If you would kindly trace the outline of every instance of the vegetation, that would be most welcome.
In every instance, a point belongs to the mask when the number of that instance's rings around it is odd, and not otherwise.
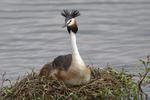
[[[106,69],[92,69],[91,67],[92,74],[92,78],[90,82],[90,83],[84,85],[76,86],[68,86],[63,83],[63,82],[55,80],[51,78],[41,77],[38,76],[38,73],[34,72],[33,70],[31,74],[30,74],[20,81],[18,81],[13,85],[1,87],[0,92],[0,99],[5,100],[56,100],[132,100],[130,99],[137,100],[144,100],[143,97],[147,98],[147,96],[142,90],[141,86],[142,82],[150,84],[150,76],[147,76],[147,74],[150,70],[150,68],[148,68],[149,64],[149,56],[147,61],[139,60],[144,64],[146,72],[142,74],[140,71],[137,75],[130,74],[122,69],[122,72],[118,72],[108,66]],[[4,73],[2,76],[2,84],[6,81],[10,81],[11,84],[10,80],[4,78]],[[140,79],[139,81],[135,80],[135,77],[139,77]]]

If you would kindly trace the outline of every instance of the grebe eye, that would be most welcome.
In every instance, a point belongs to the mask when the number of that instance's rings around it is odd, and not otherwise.
[[[70,24],[71,20],[69,20],[68,24]]]

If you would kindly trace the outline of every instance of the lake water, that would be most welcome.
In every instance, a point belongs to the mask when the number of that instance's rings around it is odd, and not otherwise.
[[[80,53],[86,64],[91,64],[92,62],[95,67],[100,67],[104,68],[108,62],[113,68],[120,70],[124,64],[127,71],[137,73],[136,66],[140,64],[139,59],[145,59],[146,55],[150,54],[150,0],[0,0],[0,74],[7,72],[6,78],[7,77],[12,80],[14,80],[19,76],[23,76],[27,72],[31,71],[33,68],[38,71],[44,64],[52,60],[59,55],[71,53],[71,49],[69,35],[66,30],[61,27],[64,23],[64,19],[59,13],[64,9],[76,9],[80,10],[81,16],[77,18],[79,29],[77,36],[77,43]],[[150,88],[144,88],[146,93],[150,94]]]

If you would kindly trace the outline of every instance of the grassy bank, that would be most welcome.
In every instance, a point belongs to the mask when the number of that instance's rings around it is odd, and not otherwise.
[[[23,79],[19,81],[18,81],[13,85],[3,87],[0,92],[0,96],[2,100],[130,100],[132,99],[137,100],[141,100],[143,99],[143,95],[139,87],[142,87],[138,85],[142,81],[136,82],[135,78],[135,75],[130,74],[124,71],[118,72],[113,69],[109,67],[105,68],[107,69],[92,69],[91,67],[92,74],[92,78],[90,82],[90,83],[84,85],[76,86],[68,86],[64,84],[64,83],[50,78],[40,77],[39,78],[38,73],[34,72],[34,71]],[[140,73],[141,77],[141,80],[144,75]],[[144,60],[140,62],[144,63]],[[136,76],[140,77],[140,76],[136,75]]]

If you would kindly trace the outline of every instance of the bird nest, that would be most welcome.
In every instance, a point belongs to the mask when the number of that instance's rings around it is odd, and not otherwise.
[[[133,87],[133,80],[131,75],[128,75],[123,72],[119,73],[111,68],[101,69],[92,69],[91,67],[92,76],[91,81],[87,84],[82,85],[78,86],[69,86],[60,81],[43,77],[39,77],[38,73],[34,72],[33,70],[31,74],[30,74],[20,81],[15,83],[16,84],[12,86],[8,89],[4,89],[2,95],[3,99],[12,100],[84,100],[105,99],[114,100],[124,98],[129,98],[130,96],[134,97],[135,96],[131,93],[133,92],[137,89]]]

